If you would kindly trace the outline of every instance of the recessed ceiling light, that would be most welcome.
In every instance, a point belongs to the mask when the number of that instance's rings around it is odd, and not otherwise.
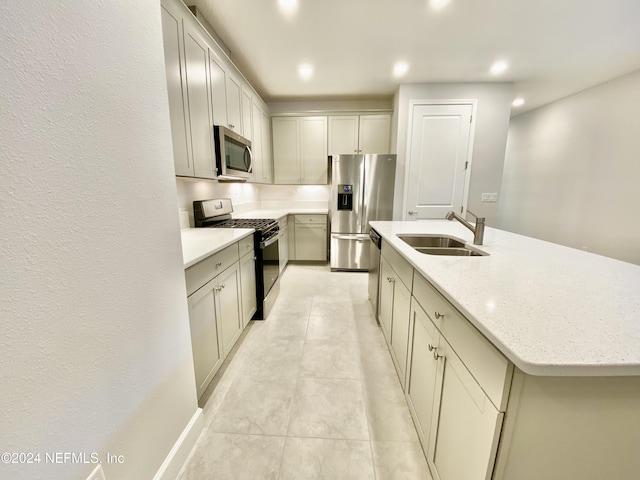
[[[430,7],[436,10],[440,10],[448,4],[450,0],[429,0],[429,3]]]
[[[399,62],[394,65],[393,71],[393,75],[396,77],[400,77],[406,74],[409,68],[408,64],[404,62]]]
[[[296,1],[298,0],[279,0],[279,4],[283,7],[287,8],[291,8],[296,6],[298,2]]]
[[[507,70],[508,66],[508,64],[504,61],[503,62],[502,60],[494,62],[490,69],[490,72],[495,75],[498,75],[502,73]]]
[[[513,106],[516,107],[522,106],[525,103],[523,98],[516,98],[512,103]]]
[[[299,65],[298,70],[299,75],[302,79],[307,80],[312,77],[314,69],[312,65],[306,63],[304,64]]]

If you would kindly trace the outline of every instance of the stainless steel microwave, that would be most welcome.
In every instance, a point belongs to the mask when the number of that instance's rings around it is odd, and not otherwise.
[[[214,133],[217,169],[218,173],[218,179],[223,180],[234,180],[245,181],[252,177],[252,162],[251,141],[223,126],[214,126]]]

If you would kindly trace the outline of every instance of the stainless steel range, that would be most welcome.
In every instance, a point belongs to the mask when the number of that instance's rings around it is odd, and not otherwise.
[[[276,219],[234,219],[230,217],[233,210],[231,199],[217,199],[193,201],[195,227],[218,228],[254,228],[254,249],[256,261],[256,288],[257,310],[253,318],[255,320],[261,320],[266,318],[279,292],[279,228]]]

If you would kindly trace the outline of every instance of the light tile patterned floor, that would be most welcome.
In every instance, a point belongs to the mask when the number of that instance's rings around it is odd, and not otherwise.
[[[267,321],[251,322],[230,360],[223,367],[215,379],[204,408],[206,427],[181,475],[179,480],[256,480],[261,479],[300,480],[326,479],[431,480],[395,370],[381,331],[374,318],[367,297],[367,273],[330,272],[329,266],[289,265],[281,279],[281,292]]]

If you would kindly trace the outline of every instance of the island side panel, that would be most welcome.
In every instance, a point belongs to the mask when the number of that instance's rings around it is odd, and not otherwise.
[[[601,480],[605,479],[628,480],[637,480],[640,469],[640,377],[540,377],[527,375],[516,369],[493,478],[495,480]]]

